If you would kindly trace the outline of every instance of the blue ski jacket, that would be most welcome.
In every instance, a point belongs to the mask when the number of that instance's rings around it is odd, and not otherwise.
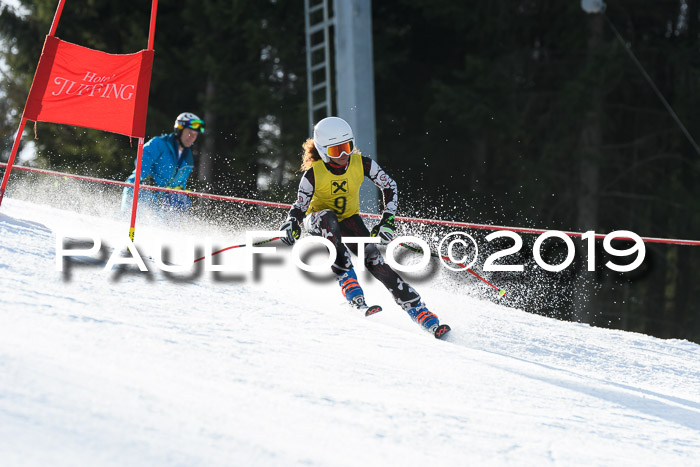
[[[178,156],[178,145],[175,133],[169,133],[153,138],[145,144],[143,148],[141,174],[141,183],[155,185],[161,187],[185,189],[189,177],[194,169],[194,163],[191,149],[185,149]],[[166,193],[141,189],[139,193],[139,204],[145,204],[153,207],[160,206],[164,208],[172,208],[180,210],[186,210],[192,205],[187,195],[176,193]],[[123,191],[121,209],[127,213],[131,208],[133,193],[133,188],[125,187]],[[136,167],[126,181],[131,183],[135,183]],[[152,180],[149,184],[149,176]]]
[[[184,189],[194,167],[192,151],[188,148],[183,150],[182,154],[178,157],[178,147],[175,133],[172,133],[153,138],[144,145],[143,149],[141,173],[141,183],[145,181],[147,177],[152,176],[156,186],[163,187],[180,187]],[[134,183],[136,174],[136,168],[126,181]]]

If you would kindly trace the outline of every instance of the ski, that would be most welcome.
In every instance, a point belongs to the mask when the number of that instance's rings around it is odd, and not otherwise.
[[[369,306],[365,311],[365,316],[369,316],[377,313],[381,311],[382,311],[382,307],[378,305],[373,305],[375,306]]]
[[[443,338],[451,329],[447,324],[441,324],[436,327],[433,332],[434,336],[439,339]]]
[[[352,308],[364,312],[364,316],[369,316],[377,313],[382,310],[381,306],[377,305],[369,306],[366,303],[363,295],[359,295],[355,297],[348,301],[348,305]]]

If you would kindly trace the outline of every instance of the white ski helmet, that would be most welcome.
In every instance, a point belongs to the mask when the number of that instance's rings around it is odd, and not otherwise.
[[[354,151],[355,143],[353,132],[349,124],[341,118],[337,117],[327,117],[318,122],[315,126],[313,136],[314,144],[319,154],[324,162],[330,162],[331,158],[336,158],[340,157],[344,154],[350,154]],[[348,145],[337,147],[344,143],[351,143]],[[331,148],[331,154],[327,151]]]
[[[176,119],[174,125],[175,134],[180,135],[184,128],[189,128],[197,131],[200,133],[204,133],[205,124],[206,123],[193,113],[186,112],[179,114]]]

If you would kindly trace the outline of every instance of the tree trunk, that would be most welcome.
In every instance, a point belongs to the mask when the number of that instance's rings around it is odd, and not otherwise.
[[[199,159],[198,168],[198,180],[205,182],[210,187],[213,183],[215,146],[215,139],[213,131],[216,127],[216,116],[212,105],[207,105],[204,115],[204,119],[206,126],[206,132],[202,149]],[[209,77],[206,84],[205,91],[205,102],[210,103],[215,99],[216,91],[216,87],[213,78]]]
[[[579,140],[579,148],[575,153],[578,160],[578,193],[576,199],[576,228],[582,231],[595,230],[598,224],[599,185],[600,171],[599,163],[602,149],[602,105],[603,97],[602,84],[592,79],[590,91],[590,107],[586,113],[584,123]],[[595,277],[595,272],[588,272],[586,267],[582,265],[582,270],[575,284],[573,301],[575,319],[581,322],[592,322],[594,315],[595,302],[591,299],[594,292],[593,282]],[[603,43],[603,17],[599,14],[588,16],[590,34],[587,47],[588,77],[595,76],[595,55]]]
[[[475,142],[475,148],[471,159],[468,163],[469,165],[466,169],[469,174],[470,186],[471,190],[478,189],[480,180],[483,182],[486,170],[487,150],[486,138],[482,138]]]

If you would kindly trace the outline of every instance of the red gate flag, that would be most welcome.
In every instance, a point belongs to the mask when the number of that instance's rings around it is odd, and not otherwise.
[[[46,39],[25,109],[24,117],[29,120],[59,123],[102,130],[144,139],[150,80],[154,54],[153,50],[143,50],[135,54],[117,55],[94,50],[63,41],[49,34]]]

